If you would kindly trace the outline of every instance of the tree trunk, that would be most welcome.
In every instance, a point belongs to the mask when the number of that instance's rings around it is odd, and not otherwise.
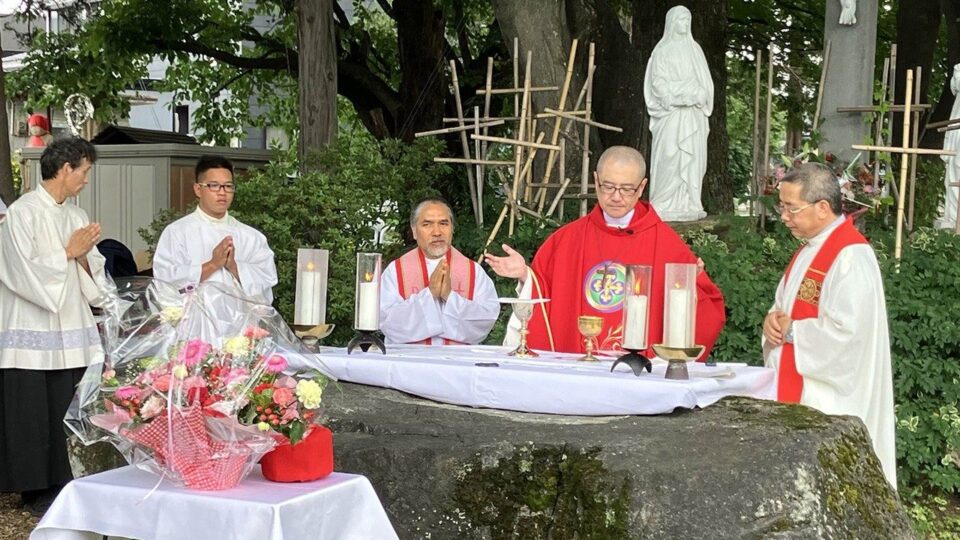
[[[448,80],[447,67],[444,52],[446,44],[445,33],[445,18],[442,8],[432,0],[393,0],[392,11],[396,22],[401,79],[399,92],[402,105],[397,118],[399,125],[393,126],[392,133],[407,142],[412,142],[415,132],[441,128]]]
[[[919,99],[920,103],[929,103],[928,92],[933,58],[936,51],[941,17],[940,0],[914,0],[909,2],[903,1],[899,2],[897,17],[897,39],[896,84],[895,104],[904,104],[907,70],[914,70],[914,78],[918,66],[922,68],[922,78]],[[894,113],[890,140],[898,146],[902,140],[903,113]],[[915,103],[917,100],[917,92],[913,91]]]
[[[2,64],[0,64],[0,196],[7,205],[11,204],[17,196],[14,189],[11,159],[11,154],[9,142],[9,122],[6,105],[7,101],[5,87],[5,75],[2,68]],[[2,57],[2,49],[0,49],[0,57]]]
[[[953,66],[960,62],[960,0],[941,0],[942,14],[946,22],[946,29],[947,71],[944,84],[939,94],[935,108],[929,118],[928,122],[937,122],[949,119],[955,97],[951,91],[949,82],[952,75]],[[939,132],[935,129],[924,130],[921,140],[923,147],[932,148],[942,148],[945,133]]]
[[[299,52],[298,63],[299,111],[300,123],[299,154],[301,167],[305,166],[307,158],[311,153],[329,146],[335,141],[337,130],[337,55],[333,15],[333,0],[298,0],[298,34]]]

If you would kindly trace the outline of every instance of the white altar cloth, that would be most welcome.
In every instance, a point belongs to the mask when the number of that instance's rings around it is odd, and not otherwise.
[[[636,377],[625,364],[610,373],[615,356],[601,357],[600,363],[583,363],[576,360],[580,355],[543,352],[539,358],[518,358],[507,356],[508,348],[493,346],[449,346],[389,345],[385,355],[373,349],[365,354],[357,348],[349,356],[344,348],[320,348],[319,355],[324,365],[340,380],[394,389],[443,403],[527,412],[572,415],[648,415],[668,413],[677,408],[705,407],[726,396],[737,395],[768,399],[775,399],[775,377],[772,369],[741,364],[721,364],[713,368],[697,363],[688,364],[690,379],[681,381],[664,379],[666,362],[655,358],[653,372]]]
[[[31,535],[30,540],[54,540],[99,538],[104,535],[144,539],[190,539],[241,538],[278,540],[283,539],[389,539],[397,537],[369,481],[364,476],[336,473],[318,481],[302,483],[275,483],[263,479],[258,465],[237,487],[222,491],[199,491],[178,487],[165,479],[151,494],[160,477],[132,466],[128,466],[71,481],[64,489]]]

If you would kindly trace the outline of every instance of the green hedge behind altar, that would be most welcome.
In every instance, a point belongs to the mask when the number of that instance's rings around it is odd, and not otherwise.
[[[275,306],[288,319],[292,319],[297,247],[317,247],[331,250],[327,321],[338,327],[325,344],[342,345],[350,338],[353,318],[355,255],[356,251],[382,251],[385,264],[402,252],[408,232],[407,219],[412,202],[433,193],[427,186],[463,181],[448,168],[431,162],[439,152],[438,142],[421,140],[411,145],[356,138],[320,156],[304,174],[296,174],[291,153],[265,169],[239,181],[232,214],[265,233],[276,255],[280,283],[274,288]],[[880,220],[869,218],[865,232],[876,250],[884,277],[890,329],[897,416],[897,448],[901,489],[923,486],[950,492],[960,492],[960,236],[920,227],[906,239],[899,274],[893,259],[893,231]],[[755,218],[719,216],[701,228],[685,226],[682,233],[725,295],[728,321],[713,351],[717,360],[761,364],[760,341],[762,319],[771,304],[779,278],[798,244],[778,223],[768,223],[766,232],[758,233]],[[477,230],[468,200],[452,200],[458,212],[454,244],[468,256],[477,258],[500,210],[501,195],[493,195],[494,186],[490,184],[484,198],[485,227]],[[539,223],[528,218],[520,221],[510,244],[529,257],[558,223]],[[140,231],[149,246],[155,246],[161,229],[178,215],[161,212],[150,228]],[[508,314],[506,309],[486,343],[499,343]],[[393,228],[380,245],[373,242],[377,220]],[[497,280],[501,295],[513,295],[514,283]],[[498,252],[507,235],[505,226],[491,248]],[[573,202],[567,202],[567,220],[576,213]],[[463,192],[458,185],[451,193]]]

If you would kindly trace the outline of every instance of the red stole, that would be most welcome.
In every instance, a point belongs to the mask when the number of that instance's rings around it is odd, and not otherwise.
[[[851,245],[869,243],[854,226],[852,220],[847,219],[833,231],[815,256],[805,274],[789,317],[794,321],[818,317],[820,296],[825,277],[842,249]],[[777,399],[784,402],[799,403],[803,388],[803,377],[797,372],[794,344],[783,342],[778,372],[777,391]],[[788,281],[795,261],[805,245],[797,250],[787,268],[784,278],[784,287]]]
[[[426,260],[423,252],[419,247],[409,251],[397,259],[396,269],[399,292],[402,298],[406,299],[424,289],[429,287],[430,276],[427,270]],[[473,301],[475,285],[475,267],[473,262],[452,246],[445,256],[451,276],[451,291],[455,291],[463,297]],[[418,343],[431,345],[431,337]],[[444,344],[453,344],[458,342],[444,339]]]
[[[622,307],[625,284],[625,264],[641,264],[653,267],[649,315],[648,337],[651,345],[661,342],[663,329],[664,267],[666,263],[695,263],[697,258],[685,243],[656,213],[647,203],[641,202],[636,205],[631,222],[625,228],[608,227],[598,204],[589,215],[569,223],[552,234],[536,253],[531,266],[536,281],[532,297],[550,298],[550,302],[536,307],[529,327],[528,344],[536,349],[575,353],[584,351],[583,338],[578,331],[577,318],[581,315],[599,315],[604,321],[598,343],[602,350],[616,350],[621,348],[623,329]],[[697,275],[698,296],[696,342],[707,346],[707,355],[726,320],[722,294],[704,271]],[[544,315],[549,321],[549,330]]]

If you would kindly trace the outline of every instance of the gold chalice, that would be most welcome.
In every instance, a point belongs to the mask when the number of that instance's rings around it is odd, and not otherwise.
[[[585,356],[579,359],[579,361],[588,362],[596,362],[600,361],[593,355],[593,340],[601,333],[603,322],[603,318],[596,316],[578,316],[578,328],[580,332],[584,337],[584,344],[586,352]]]

